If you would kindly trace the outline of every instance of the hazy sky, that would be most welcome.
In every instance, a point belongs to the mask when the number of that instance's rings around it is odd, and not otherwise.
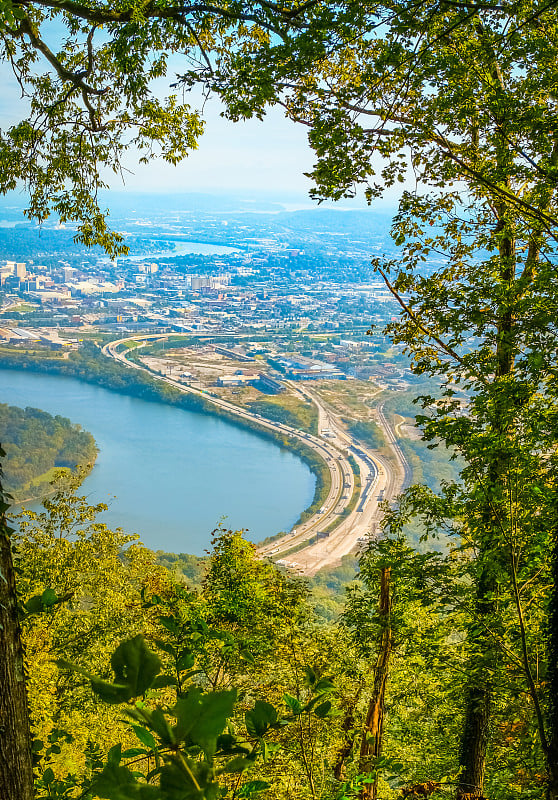
[[[204,111],[206,121],[205,134],[200,138],[198,150],[192,152],[186,160],[176,167],[159,160],[148,165],[139,165],[129,158],[129,166],[134,172],[126,177],[126,185],[130,190],[210,191],[239,191],[304,195],[308,193],[311,183],[302,173],[311,171],[315,158],[306,140],[306,129],[285,119],[281,110],[272,109],[264,121],[252,120],[246,122],[232,123],[219,115],[220,106],[216,101],[206,104]]]
[[[205,105],[206,130],[199,143],[199,148],[178,166],[172,166],[158,159],[147,165],[141,165],[133,154],[128,155],[124,165],[127,169],[124,185],[120,178],[111,173],[104,175],[111,189],[148,192],[199,192],[232,194],[252,198],[262,195],[290,200],[298,204],[313,204],[307,194],[312,183],[302,173],[311,171],[315,157],[307,142],[307,129],[286,120],[281,109],[271,109],[263,121],[253,120],[246,122],[232,123],[220,116],[220,104],[215,100]],[[7,64],[0,64],[0,78],[2,85],[0,96],[0,127],[5,129],[26,115],[26,104],[20,99],[20,90]],[[162,95],[169,93],[168,85],[173,82],[175,71],[172,67],[168,79],[157,81],[156,91]],[[390,193],[377,207],[393,206],[396,202],[396,194]],[[194,95],[187,98],[194,109],[200,105],[201,98]],[[362,194],[357,205],[364,206]]]

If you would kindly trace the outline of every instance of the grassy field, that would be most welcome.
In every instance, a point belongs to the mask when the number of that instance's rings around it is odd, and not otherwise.
[[[247,403],[247,409],[263,416],[273,421],[283,423],[307,432],[317,435],[318,431],[318,414],[314,405],[303,401],[293,395],[286,393],[273,396],[263,396],[258,400]]]

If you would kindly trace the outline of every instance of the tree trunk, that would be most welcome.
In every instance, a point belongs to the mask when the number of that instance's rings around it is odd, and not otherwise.
[[[470,678],[466,693],[466,710],[461,740],[459,764],[462,770],[459,776],[457,788],[457,798],[481,798],[483,794],[486,755],[489,739],[489,727],[492,703],[492,683],[489,676],[492,671],[493,650],[494,646],[485,633],[475,636],[474,651],[470,659],[469,670]],[[476,620],[489,617],[493,610],[493,602],[486,600],[494,588],[493,583],[485,573],[486,567],[479,581],[477,596],[477,607]]]
[[[498,547],[501,526],[506,515],[504,509],[496,508],[488,498],[484,515],[482,536],[478,544],[478,558],[480,569],[477,584],[475,619],[469,635],[471,650],[468,685],[466,689],[466,710],[460,746],[459,762],[461,770],[457,786],[457,800],[465,797],[469,800],[483,797],[483,791],[486,755],[489,742],[493,687],[490,676],[499,659],[499,654],[489,634],[491,616],[495,611],[494,599],[497,588],[497,562],[501,555]],[[496,232],[500,235],[499,252],[501,271],[501,284],[504,290],[498,317],[495,357],[495,381],[511,374],[514,368],[515,343],[514,316],[513,310],[515,289],[515,242],[508,229],[507,209],[501,204]],[[497,452],[485,474],[485,490],[489,499],[491,486],[500,485],[508,479],[509,463]],[[495,437],[505,437],[505,402],[495,393],[491,428]],[[477,622],[481,623],[479,632]]]
[[[355,723],[355,712],[363,687],[359,687],[355,696],[351,699],[350,704],[346,711],[342,725],[342,729],[344,736],[343,742],[338,752],[333,771],[336,780],[341,781],[345,779],[346,771],[346,762],[352,753],[355,741],[355,735],[351,733]]]
[[[547,753],[547,769],[548,775],[547,800],[558,800],[558,529],[555,528],[552,557],[552,585],[548,624],[548,650],[549,654],[548,673],[548,735],[549,745]]]
[[[377,659],[375,668],[373,689],[368,708],[365,727],[360,750],[359,772],[363,774],[371,772],[377,758],[381,755],[383,727],[385,710],[385,694],[389,663],[392,647],[390,580],[391,568],[381,568],[380,573],[380,585],[379,616],[382,626]],[[378,787],[377,775],[373,782],[365,784],[360,796],[364,800],[376,800]]]
[[[0,482],[0,799],[5,800],[32,800],[34,793],[29,720],[24,665],[24,660],[18,612],[14,570],[11,549],[10,530],[6,518],[7,505]],[[0,480],[2,475],[0,466]]]

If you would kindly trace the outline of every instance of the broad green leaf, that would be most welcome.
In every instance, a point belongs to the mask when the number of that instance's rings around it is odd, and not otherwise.
[[[254,760],[240,756],[230,760],[220,771],[220,773],[239,773],[244,771],[254,765]]]
[[[158,797],[167,800],[215,800],[219,795],[219,785],[214,779],[211,767],[206,763],[187,758],[182,758],[171,762],[162,768],[160,781],[161,793]]]
[[[249,734],[256,737],[262,737],[270,726],[277,722],[277,711],[272,705],[264,701],[258,700],[255,704],[253,709],[246,712],[245,717],[246,728]]]
[[[133,725],[131,726],[135,733],[137,737],[144,745],[152,750],[155,750],[157,746],[157,742],[153,736],[149,731],[144,728],[137,725]]]
[[[57,603],[58,599],[56,592],[52,588],[48,588],[41,594],[41,601],[45,607],[51,607]]]
[[[303,709],[302,703],[296,698],[292,696],[285,692],[283,699],[285,703],[291,710],[293,714],[297,715],[301,713]]]
[[[101,774],[94,782],[91,788],[92,796],[110,800],[161,800],[161,794],[155,786],[149,786],[144,783],[138,783],[132,772],[125,766],[107,764]]]
[[[150,686],[161,668],[161,663],[157,655],[148,649],[143,637],[139,635],[121,643],[116,650],[111,658],[111,665],[114,671],[117,684],[122,684],[128,686],[130,698],[143,695]]]
[[[329,712],[331,711],[332,705],[330,701],[328,700],[319,705],[314,709],[314,713],[318,718],[323,719],[328,716]]]
[[[178,740],[189,739],[200,746],[208,756],[213,755],[216,749],[217,738],[225,727],[227,721],[232,715],[236,698],[236,690],[216,692],[204,694],[197,687],[190,690],[188,694],[178,699],[173,711],[177,721],[174,731]]]

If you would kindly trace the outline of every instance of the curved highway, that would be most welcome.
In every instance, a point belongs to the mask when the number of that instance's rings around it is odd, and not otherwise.
[[[292,568],[297,569],[302,573],[312,575],[324,567],[337,562],[345,555],[359,549],[369,538],[377,535],[383,513],[380,507],[382,501],[391,499],[401,491],[403,482],[402,477],[389,460],[372,451],[349,435],[342,426],[336,413],[312,390],[297,383],[287,382],[290,387],[301,396],[313,402],[317,407],[320,423],[320,431],[328,431],[327,435],[334,437],[339,446],[347,448],[358,464],[360,472],[361,486],[356,505],[350,513],[329,536],[317,541],[305,549],[291,555],[285,563]]]
[[[396,471],[388,460],[367,448],[347,434],[334,412],[311,390],[296,383],[284,381],[298,396],[316,405],[318,411],[320,436],[315,436],[283,424],[273,422],[220,398],[186,385],[170,377],[159,375],[146,367],[128,360],[125,353],[118,352],[119,347],[128,342],[142,343],[163,338],[160,333],[125,337],[106,344],[102,349],[103,353],[128,367],[143,371],[183,392],[199,396],[231,414],[256,424],[262,428],[282,433],[303,442],[314,450],[325,462],[329,470],[331,481],[328,495],[321,509],[291,532],[259,548],[260,554],[303,574],[312,575],[323,567],[335,563],[376,534],[381,515],[380,503],[395,496],[408,480],[408,465],[384,416],[382,407],[378,407],[378,416],[401,470]],[[355,478],[351,464],[348,459],[349,453],[359,466],[361,485],[351,512],[345,512],[355,490]]]
[[[118,348],[129,341],[141,344],[147,340],[162,339],[161,333],[126,337],[108,343],[102,349],[103,354],[114,359],[124,365],[147,373],[151,376],[185,393],[196,395],[231,414],[256,424],[262,428],[278,432],[297,439],[312,448],[323,460],[327,466],[330,474],[330,487],[328,495],[320,511],[298,526],[296,530],[260,549],[262,555],[270,555],[283,549],[282,542],[287,540],[289,549],[307,540],[318,527],[326,526],[337,520],[345,485],[349,484],[350,490],[343,507],[350,499],[354,482],[352,468],[346,455],[333,445],[320,438],[283,424],[270,421],[258,414],[252,413],[234,404],[184,384],[170,377],[159,375],[146,367],[128,360],[125,353],[118,352]]]

